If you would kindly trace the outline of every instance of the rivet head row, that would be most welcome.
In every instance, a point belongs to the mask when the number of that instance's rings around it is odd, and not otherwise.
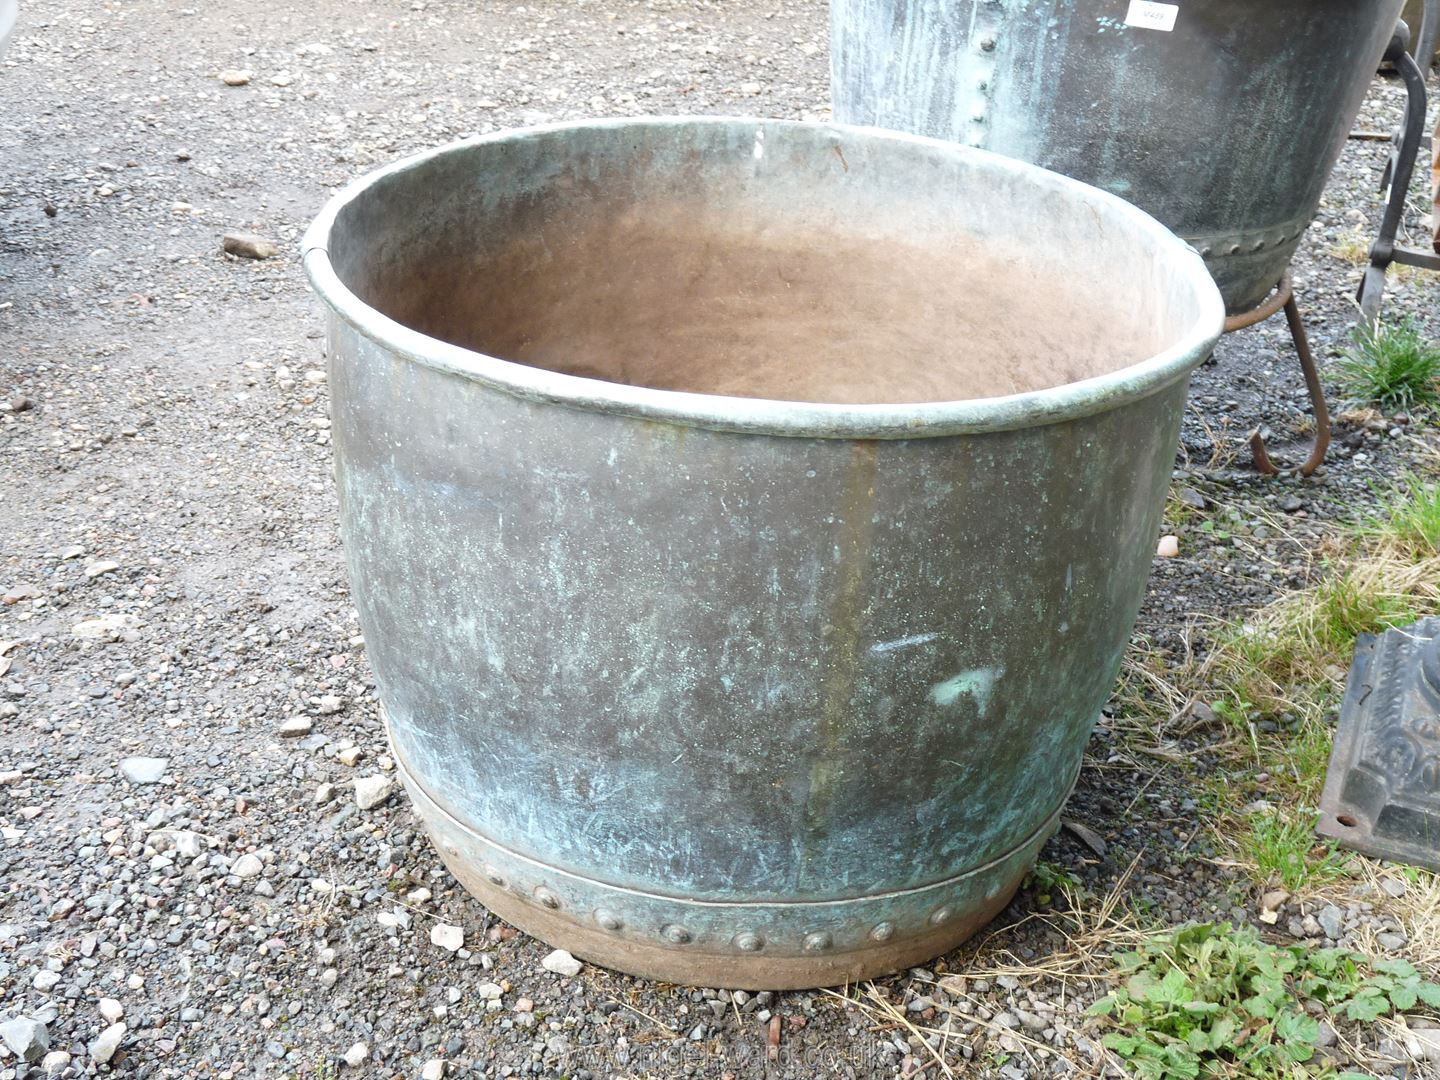
[[[763,951],[766,944],[765,936],[754,930],[741,930],[731,939],[734,947],[741,952],[751,953]],[[822,952],[834,948],[834,937],[831,931],[813,931],[804,936],[802,946],[805,952]],[[661,927],[660,936],[673,945],[687,945],[693,941],[693,933],[681,924],[669,923]],[[611,932],[621,931],[625,925],[621,918],[608,910],[598,909],[592,914],[595,922],[601,929]],[[895,936],[897,927],[893,922],[886,920],[873,925],[867,935],[875,943],[887,943]],[[558,910],[562,906],[560,898],[546,886],[537,886],[531,891],[535,900],[547,909]],[[494,864],[485,863],[482,868],[483,876],[496,887],[506,887],[506,878]],[[950,920],[953,913],[950,907],[942,906],[931,913],[928,922],[938,927]],[[445,839],[440,846],[447,854],[458,855],[457,844]],[[1209,254],[1211,249],[1205,248],[1201,254]]]
[[[758,952],[763,948],[764,940],[759,934],[752,931],[742,931],[734,937],[734,944],[739,950],[745,952]]]

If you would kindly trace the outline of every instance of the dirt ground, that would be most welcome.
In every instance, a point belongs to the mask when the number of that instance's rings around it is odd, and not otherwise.
[[[527,4],[394,0],[172,4],[156,0],[25,0],[0,85],[0,593],[0,741],[0,1018],[39,1018],[63,1075],[159,1077],[413,1077],[439,1059],[449,1076],[696,1077],[938,1075],[904,1026],[822,992],[746,995],[658,986],[592,968],[568,979],[540,967],[548,948],[497,923],[444,872],[400,796],[367,811],[323,788],[386,772],[384,736],[342,565],[331,471],[321,312],[298,267],[298,236],[332,190],[375,164],[464,135],[553,119],[649,113],[754,113],[787,118],[825,117],[828,108],[826,8],[814,0],[543,0]],[[1245,543],[1182,536],[1181,558],[1158,561],[1138,633],[1161,652],[1178,653],[1195,616],[1235,614],[1307,579],[1325,525],[1427,451],[1429,436],[1394,425],[1343,425],[1322,476],[1262,480],[1248,470],[1244,433],[1264,423],[1282,459],[1303,453],[1308,413],[1281,320],[1229,337],[1195,379],[1176,482],[1234,517]],[[1173,761],[1133,754],[1104,717],[1069,814],[1105,840],[1105,855],[1062,831],[1043,856],[1101,891],[1125,874],[1126,892],[1172,922],[1254,914],[1248,887],[1210,848],[1193,779]],[[1090,999],[1057,983],[1006,975],[971,978],[949,1059],[974,1075],[1043,1076],[1103,1067],[1079,1014]],[[1383,144],[1351,142],[1295,269],[1319,355],[1332,358],[1347,339],[1358,270],[1336,251],[1377,224]],[[1060,942],[1025,889],[979,948],[1027,963]],[[882,985],[901,1011],[924,1016],[937,976],[975,970],[975,945]],[[1434,282],[1392,283],[1386,311],[1414,313],[1440,338]],[[281,254],[259,262],[222,254],[221,234],[239,228],[276,241]],[[1358,128],[1388,131],[1397,117],[1398,87],[1378,81]],[[467,947],[452,954],[429,940],[437,922],[464,927]],[[44,1074],[0,1050],[0,1080]],[[1026,1046],[996,1049],[996,1027],[1023,1029]],[[779,1052],[766,1060],[769,1016],[783,1017]],[[310,733],[282,739],[281,724],[303,716]],[[1174,752],[1204,759],[1203,740]]]

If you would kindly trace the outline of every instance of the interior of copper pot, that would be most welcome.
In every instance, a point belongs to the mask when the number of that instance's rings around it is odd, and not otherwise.
[[[988,176],[984,162],[948,160],[933,150],[857,138],[816,142],[818,127],[776,126],[765,131],[680,126],[624,138],[587,137],[570,132],[505,144],[465,146],[369,187],[340,214],[332,236],[332,258],[341,280],[367,303],[410,329],[491,356],[574,375],[665,390],[828,403],[930,402],[992,397],[1058,386],[1126,368],[1166,348],[1193,319],[1195,301],[1167,310],[1167,283],[1157,279],[1155,241],[1070,193],[1029,188],[1011,174]]]

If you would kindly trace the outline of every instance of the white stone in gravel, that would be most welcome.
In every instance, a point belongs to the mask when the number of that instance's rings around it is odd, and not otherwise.
[[[355,746],[349,746],[338,751],[337,758],[340,762],[348,767],[353,767],[363,758],[363,750]]]
[[[39,1059],[49,1047],[49,1038],[47,1026],[38,1020],[21,1016],[8,1020],[0,1025],[0,1037],[11,1051],[24,1062],[33,1062]]]
[[[319,806],[325,805],[334,800],[337,793],[337,788],[335,784],[326,782],[318,785],[314,795],[314,805]]]
[[[32,985],[34,989],[42,993],[48,993],[60,982],[60,973],[43,969],[35,974]]]
[[[91,1057],[96,1062],[102,1064],[109,1062],[118,1049],[128,1029],[125,1023],[113,1023],[102,1031],[89,1045],[88,1049]]]
[[[301,715],[286,719],[278,728],[278,734],[283,738],[297,738],[309,734],[313,728],[313,722],[309,717]]]
[[[72,1057],[70,1053],[62,1050],[57,1050],[46,1054],[41,1063],[41,1068],[47,1080],[51,1080],[61,1075],[71,1063]]]
[[[343,699],[335,695],[324,695],[319,698],[318,711],[323,715],[335,714],[343,710],[345,704]]]
[[[357,1068],[365,1062],[369,1055],[369,1049],[367,1044],[363,1042],[356,1042],[343,1054],[343,1060],[347,1065]]]
[[[98,1001],[98,1009],[102,1017],[109,1023],[115,1023],[121,1020],[124,1014],[123,1005],[115,998],[103,997]]]
[[[394,782],[391,778],[381,775],[360,777],[355,780],[355,797],[357,806],[363,810],[379,806],[389,798],[394,789]]]
[[[500,999],[503,995],[503,988],[493,982],[486,982],[479,985],[476,989],[476,994],[483,1000],[488,1001]]]
[[[237,858],[230,868],[230,872],[235,876],[244,879],[251,879],[257,877],[263,872],[264,866],[263,861],[253,853],[246,853]]]
[[[112,613],[84,620],[72,626],[71,633],[75,638],[83,640],[110,641],[118,640],[126,631],[135,629],[141,625],[139,618],[131,614]]]
[[[189,830],[180,830],[164,829],[151,833],[147,838],[147,843],[158,851],[172,850],[180,857],[190,859],[197,858],[204,850],[204,836]]]
[[[248,85],[252,78],[252,74],[249,70],[239,69],[227,69],[220,72],[219,77],[226,86],[237,87]]]
[[[582,964],[566,950],[554,950],[542,960],[542,966],[547,970],[560,975],[570,977],[577,976],[582,969]]]
[[[432,898],[432,891],[424,887],[419,887],[407,893],[407,899],[410,903],[419,904],[428,901]]]
[[[304,376],[306,382],[313,385],[317,385],[326,381],[327,375],[325,371],[315,369],[307,371]]]
[[[432,944],[453,952],[457,951],[464,946],[464,931],[462,927],[443,923],[437,923],[431,927],[429,936]]]
[[[1178,537],[1174,535],[1166,535],[1161,537],[1157,545],[1157,557],[1166,558],[1173,558],[1179,556],[1179,544]]]
[[[412,922],[412,916],[403,909],[398,908],[393,911],[384,911],[377,913],[376,918],[380,926],[388,928],[409,929]]]
[[[133,785],[146,785],[158,783],[162,778],[168,766],[168,758],[162,758],[142,756],[135,756],[121,760],[118,767],[127,780]]]
[[[97,560],[85,565],[84,572],[87,578],[93,578],[120,569],[120,563],[114,560]]]
[[[422,1069],[421,1076],[422,1080],[442,1080],[445,1074],[445,1062],[441,1059],[431,1059],[425,1063]]]

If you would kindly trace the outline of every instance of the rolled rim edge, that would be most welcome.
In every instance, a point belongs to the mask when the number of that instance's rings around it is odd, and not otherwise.
[[[312,287],[332,313],[356,332],[403,359],[468,379],[521,399],[672,424],[740,433],[797,437],[892,440],[1014,430],[1085,418],[1155,394],[1183,379],[1210,354],[1223,329],[1224,301],[1198,252],[1156,220],[1117,196],[1030,164],[985,151],[916,135],[851,125],[741,117],[675,117],[671,116],[567,122],[504,130],[435,147],[360,176],[336,193],[321,210],[302,238],[302,261]],[[1173,249],[1181,264],[1177,269],[1192,280],[1201,310],[1173,346],[1137,363],[1100,376],[1020,394],[952,401],[850,405],[702,394],[630,385],[566,374],[503,359],[443,341],[409,328],[365,303],[339,279],[327,252],[331,229],[343,208],[383,179],[466,147],[567,130],[677,125],[725,125],[739,123],[811,128],[930,145],[967,156],[983,156],[996,165],[1113,205]]]

